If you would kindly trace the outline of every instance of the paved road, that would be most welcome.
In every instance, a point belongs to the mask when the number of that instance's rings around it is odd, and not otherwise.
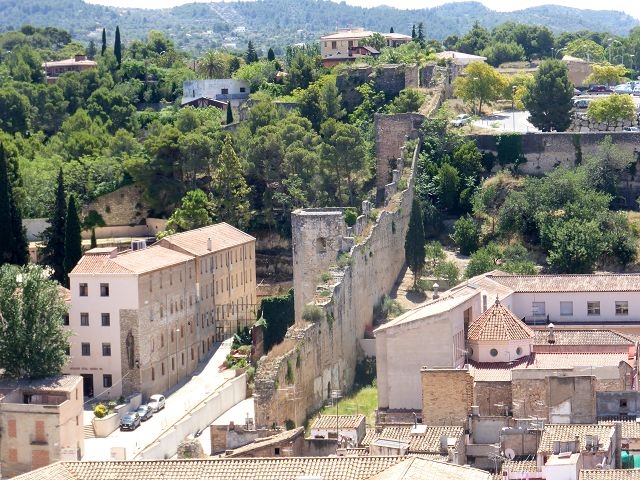
[[[230,350],[232,339],[228,339],[219,346],[208,360],[203,361],[194,374],[166,393],[167,400],[165,409],[157,413],[151,418],[134,431],[126,431],[122,432],[118,429],[106,438],[85,439],[85,453],[82,460],[110,460],[112,448],[121,447],[125,449],[126,459],[134,459],[138,453],[151,444],[167,430],[185,416],[206,397],[214,392],[229,380],[235,377],[235,372],[228,370],[220,371],[220,367]],[[85,424],[90,424],[93,416],[92,411],[85,411]]]
[[[502,111],[495,112],[491,115],[482,116],[479,120],[474,120],[473,125],[498,131],[506,131],[526,133],[529,132],[538,132],[538,129],[528,122],[529,111],[509,110]]]

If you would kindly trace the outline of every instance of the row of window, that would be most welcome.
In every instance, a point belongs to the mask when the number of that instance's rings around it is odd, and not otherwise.
[[[79,286],[79,296],[84,296],[84,297],[88,296],[89,292],[88,284],[86,283],[80,283]],[[109,297],[109,284],[107,283],[101,283],[100,286],[100,296],[103,297]]]
[[[91,356],[91,344],[88,342],[81,342],[81,356]],[[111,343],[102,343],[102,356],[107,357],[111,356]],[[67,355],[70,355],[70,347],[67,347]]]
[[[90,322],[89,319],[89,312],[80,312],[80,326],[89,326]],[[101,324],[104,328],[110,326],[110,313],[101,313]],[[69,326],[69,317],[65,315],[64,325]]]
[[[599,316],[601,312],[601,301],[587,301],[587,315],[592,316]],[[629,314],[628,301],[615,301],[615,316],[625,316]],[[560,316],[573,316],[573,301],[560,301]],[[546,315],[546,311],[545,302],[532,302],[532,315]]]

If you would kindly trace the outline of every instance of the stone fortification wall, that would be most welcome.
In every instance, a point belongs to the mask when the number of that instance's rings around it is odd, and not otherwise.
[[[99,197],[82,208],[81,217],[86,216],[92,209],[101,215],[107,226],[130,225],[144,224],[144,221],[148,215],[148,209],[144,204],[142,199],[143,193],[141,187],[134,185],[127,185],[113,192]]]
[[[361,216],[353,230],[349,230],[344,221],[342,209],[313,209],[296,211],[292,214],[294,282],[296,322],[287,332],[286,339],[259,362],[255,379],[256,425],[282,424],[286,419],[293,419],[298,425],[329,398],[332,390],[348,391],[353,382],[356,364],[359,357],[358,339],[363,338],[365,330],[372,322],[374,308],[391,288],[404,264],[404,244],[413,196],[413,171],[412,167],[407,189],[396,194],[379,214],[376,222],[367,222],[365,214]],[[307,304],[315,305],[316,318],[302,315]],[[343,261],[348,254],[348,265],[341,267],[336,265],[341,253]],[[418,152],[417,146],[413,156],[413,166]]]
[[[640,121],[640,114],[638,114],[634,120],[618,120],[620,121],[610,123],[606,122],[594,122],[588,119],[585,114],[576,114],[573,118],[569,130],[573,132],[582,132],[586,133],[591,132],[622,132],[625,127],[637,126]]]
[[[403,65],[389,64],[374,67],[367,65],[360,65],[344,71],[336,78],[336,85],[342,97],[342,99],[348,111],[353,111],[362,101],[362,96],[355,88],[372,80],[375,90],[384,92],[387,99],[391,99],[395,97],[405,88],[415,88],[419,86],[420,70],[417,65]]]
[[[518,171],[524,174],[535,175],[542,175],[559,166],[565,166],[570,167],[575,165],[579,154],[585,159],[590,155],[595,154],[603,140],[608,136],[612,138],[614,145],[623,150],[634,153],[637,160],[640,153],[640,135],[636,132],[609,132],[587,133],[565,133],[529,133],[522,135],[522,151],[527,161],[519,166]],[[479,149],[483,151],[490,151],[497,154],[497,135],[479,135],[474,137]]]

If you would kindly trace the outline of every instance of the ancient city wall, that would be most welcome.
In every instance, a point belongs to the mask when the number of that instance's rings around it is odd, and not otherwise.
[[[615,146],[629,152],[633,153],[638,160],[640,153],[640,135],[636,132],[608,132],[586,133],[528,133],[522,135],[522,152],[527,161],[518,167],[518,171],[523,174],[534,175],[542,175],[559,166],[570,167],[576,165],[576,160],[581,155],[583,159],[597,152],[598,147],[607,136],[611,137]],[[480,151],[490,151],[497,154],[497,142],[499,135],[478,135],[474,137]]]
[[[342,209],[320,209],[298,210],[292,214],[293,232],[294,283],[296,322],[287,333],[287,338],[259,362],[255,381],[256,425],[282,424],[286,419],[293,419],[298,425],[311,413],[321,407],[334,389],[345,393],[353,383],[356,363],[359,357],[358,340],[364,337],[365,328],[372,324],[373,310],[384,294],[390,291],[404,264],[404,244],[413,196],[413,169],[411,169],[406,190],[394,194],[382,209],[360,217],[351,231],[345,224]],[[302,315],[315,309],[316,315]],[[345,266],[337,267],[339,257]],[[417,155],[417,147],[412,158],[412,165]],[[304,309],[308,303],[316,306]],[[368,219],[377,215],[376,221]]]

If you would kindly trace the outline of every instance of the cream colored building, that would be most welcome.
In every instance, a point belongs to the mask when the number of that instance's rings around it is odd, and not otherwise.
[[[60,461],[72,461],[81,459],[84,449],[84,434],[82,380],[79,376],[59,376],[32,381],[24,380],[11,381],[7,380],[0,381],[0,470],[3,478],[12,477]]]
[[[370,31],[360,28],[341,28],[336,32],[320,37],[321,55],[323,59],[334,56],[347,55],[350,49],[356,48],[363,39],[370,37],[377,32]],[[385,38],[387,47],[397,47],[403,44],[408,43],[412,40],[412,37],[407,35],[394,33],[382,33],[381,35]]]
[[[187,377],[211,351],[215,344],[233,335],[238,327],[250,326],[255,318],[256,287],[255,272],[255,238],[225,223],[221,223],[169,236],[147,249],[145,244],[135,244],[133,249],[119,253],[116,248],[99,248],[88,251],[69,275],[72,299],[68,327],[72,331],[69,372],[83,376],[85,395],[113,398],[139,391],[145,396],[164,391]]]

